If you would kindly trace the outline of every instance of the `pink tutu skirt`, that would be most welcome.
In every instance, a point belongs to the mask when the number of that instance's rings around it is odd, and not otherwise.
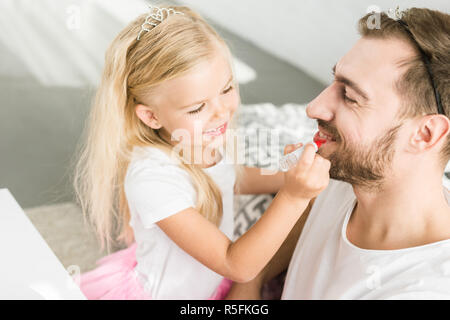
[[[138,244],[134,243],[125,249],[116,252],[104,257],[97,261],[98,267],[88,272],[81,274],[80,279],[80,288],[88,300],[150,300],[151,298],[138,281],[135,274],[134,269],[137,263],[135,251]],[[209,299],[212,300],[221,300],[225,298],[231,287],[232,281],[224,278],[214,293]]]

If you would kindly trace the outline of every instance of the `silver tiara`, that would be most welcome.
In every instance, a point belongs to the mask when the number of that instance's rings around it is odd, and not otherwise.
[[[390,18],[397,21],[397,20],[401,20],[404,14],[400,9],[398,5],[395,9],[390,8],[389,10],[388,8],[387,14]]]
[[[145,21],[141,26],[141,29],[138,35],[137,40],[140,40],[141,33],[145,31],[148,32],[152,29],[148,28],[153,28],[160,24],[163,20],[167,19],[169,16],[177,14],[181,14],[183,15],[184,13],[173,10],[175,9],[169,8],[162,8],[149,4],[150,13],[146,16]]]

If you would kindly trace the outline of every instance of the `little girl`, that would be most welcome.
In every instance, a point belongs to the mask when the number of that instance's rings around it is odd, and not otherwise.
[[[89,216],[101,240],[102,248],[116,240],[129,246],[101,259],[97,268],[82,275],[80,287],[88,299],[224,299],[232,281],[245,282],[254,278],[275,254],[311,199],[328,185],[329,162],[315,153],[312,146],[307,146],[297,166],[288,172],[262,176],[257,168],[244,168],[243,179],[236,179],[235,166],[226,161],[224,138],[233,121],[233,115],[239,103],[239,96],[230,62],[231,55],[224,41],[201,17],[186,7],[152,8],[150,14],[140,16],[119,33],[106,52],[104,71],[90,115],[86,142],[76,169],[75,187],[83,212]],[[280,190],[265,213],[249,231],[233,243],[233,192],[239,190],[243,193],[270,193]]]

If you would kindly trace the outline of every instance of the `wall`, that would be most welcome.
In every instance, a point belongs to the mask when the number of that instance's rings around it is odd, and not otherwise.
[[[285,0],[281,1],[259,0],[231,1],[227,0],[184,0],[176,2],[188,5],[225,28],[237,34],[276,56],[283,59],[300,68],[319,80],[327,84],[331,79],[331,68],[358,38],[356,27],[357,20],[366,13],[369,7],[376,5],[384,11],[397,5],[402,9],[413,7],[425,7],[437,9],[446,12],[450,12],[450,2],[446,0],[419,1],[415,0],[411,1],[365,0],[361,1],[349,0],[334,1],[330,0]]]

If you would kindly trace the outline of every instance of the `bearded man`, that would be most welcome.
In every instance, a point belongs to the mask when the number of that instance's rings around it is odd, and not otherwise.
[[[334,80],[307,108],[308,117],[317,119],[321,138],[328,140],[319,150],[319,154],[331,161],[329,185],[309,206],[280,250],[260,276],[247,284],[235,284],[228,298],[258,298],[261,285],[289,265],[282,295],[284,299],[450,299],[450,193],[442,184],[442,177],[450,156],[450,15],[435,10],[412,8],[403,13],[402,19],[393,19],[382,12],[379,28],[373,28],[370,13],[359,20],[360,40],[333,66]]]

